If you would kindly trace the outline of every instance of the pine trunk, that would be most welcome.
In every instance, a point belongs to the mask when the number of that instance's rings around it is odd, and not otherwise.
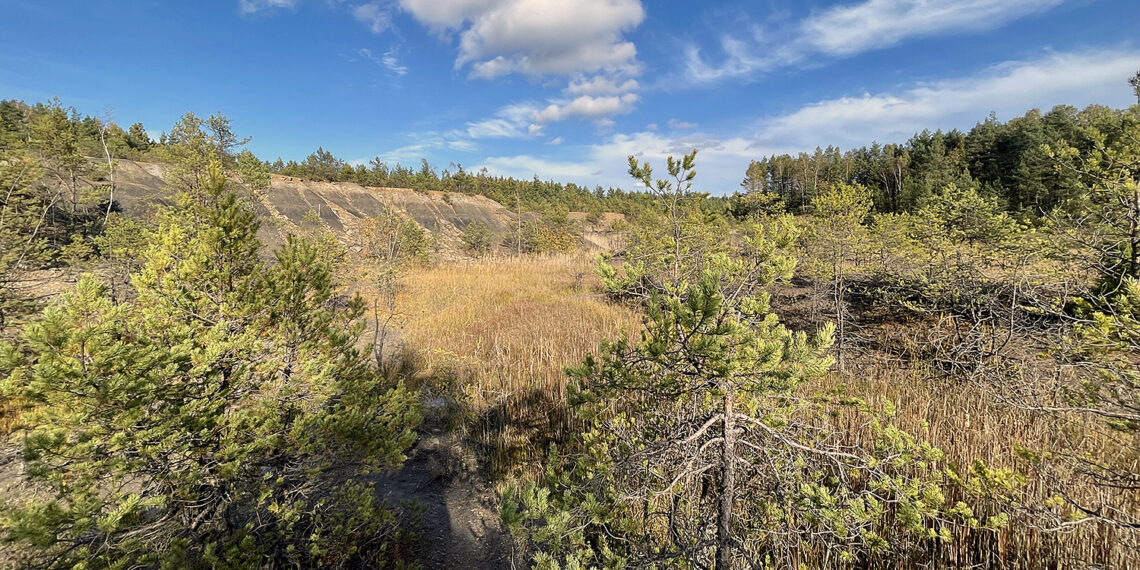
[[[723,443],[722,452],[722,484],[717,532],[717,541],[715,570],[728,570],[731,566],[731,534],[732,512],[735,500],[736,471],[734,395],[730,389],[726,389],[724,400]]]

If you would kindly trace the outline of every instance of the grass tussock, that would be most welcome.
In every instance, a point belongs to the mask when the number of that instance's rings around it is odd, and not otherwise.
[[[456,401],[461,419],[456,425],[467,430],[486,449],[492,470],[503,472],[539,457],[548,442],[563,439],[569,426],[566,408],[566,367],[579,364],[605,340],[638,331],[641,318],[630,309],[607,302],[598,291],[599,281],[592,273],[593,261],[583,255],[511,258],[453,263],[411,272],[404,278],[396,308],[404,316],[399,339],[428,391],[433,390]]]
[[[1016,488],[1003,493],[998,488],[989,490],[1008,496],[1002,500],[979,500],[959,485],[947,484],[942,488],[949,504],[962,500],[976,506],[975,514],[983,518],[1004,513],[1010,517],[1007,527],[998,531],[957,527],[952,542],[936,544],[921,560],[912,560],[907,566],[995,568],[1135,568],[1140,547],[1134,532],[1089,520],[1082,522],[1061,522],[1051,528],[1042,528],[1040,513],[1029,513],[1061,492],[1086,504],[1109,505],[1135,513],[1138,507],[1126,494],[1116,494],[1076,477],[1067,477],[1064,486],[1020,454],[1018,450],[1051,449],[1074,445],[1073,434],[1080,434],[1080,446],[1092,457],[1105,457],[1119,452],[1111,435],[1094,421],[1063,420],[1002,404],[974,384],[953,382],[916,368],[905,367],[866,355],[855,361],[847,374],[832,373],[802,388],[810,392],[838,391],[864,399],[880,413],[891,410],[885,417],[894,425],[934,445],[946,453],[947,464],[956,466],[965,477],[977,479],[971,471],[976,461],[993,470],[1010,470]],[[854,421],[847,414],[830,417],[831,427],[841,433],[846,444],[870,449],[874,440],[865,423]],[[880,561],[892,568],[900,561]]]
[[[642,319],[634,309],[612,303],[599,293],[599,283],[588,255],[486,259],[452,263],[410,271],[402,277],[395,311],[400,314],[397,336],[408,370],[428,395],[451,407],[453,425],[479,444],[491,470],[500,476],[538,468],[548,443],[562,441],[573,428],[566,405],[566,366],[577,365],[604,340],[637,333]],[[1078,426],[1006,405],[972,384],[953,381],[926,370],[865,353],[852,359],[846,374],[834,373],[803,387],[804,394],[841,391],[864,400],[875,410],[891,409],[889,422],[945,451],[947,460],[968,478],[975,460],[992,469],[1010,469],[1017,481],[1016,504],[993,501],[980,503],[958,484],[943,487],[949,504],[963,499],[978,507],[976,514],[982,518],[1001,513],[1010,515],[1009,525],[1001,531],[959,528],[951,542],[933,545],[921,560],[879,560],[871,566],[1010,568],[1134,567],[1138,548],[1134,533],[1107,525],[1084,523],[1050,529],[1036,527],[1024,505],[1040,505],[1060,491],[1055,481],[1028,462],[1017,450],[1071,447],[1076,433],[1090,456],[1112,455],[1113,439],[1096,422]],[[871,448],[875,440],[865,422],[846,414],[836,414],[827,419],[846,445]],[[1126,497],[1106,495],[1104,489],[1080,480],[1067,482],[1063,491],[1092,504],[1118,503]],[[1118,505],[1122,509],[1135,512],[1137,505]]]

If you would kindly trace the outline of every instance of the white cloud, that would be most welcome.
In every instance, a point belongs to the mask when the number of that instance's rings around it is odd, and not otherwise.
[[[543,136],[545,126],[557,122],[572,120],[592,120],[600,131],[604,132],[613,127],[614,123],[608,116],[630,112],[639,99],[637,93],[626,93],[621,95],[596,97],[583,95],[571,100],[556,99],[547,101],[546,106],[541,107],[531,102],[511,104],[496,111],[492,117],[468,123],[466,129],[451,132],[455,137],[484,138],[514,138],[518,139]]]
[[[682,130],[693,129],[699,126],[698,124],[679,120],[671,117],[667,123],[670,129],[677,130]]]
[[[564,91],[570,95],[588,95],[592,96],[605,95],[615,95],[635,91],[640,87],[636,79],[627,79],[623,81],[613,78],[599,75],[587,78],[580,78],[572,81]]]
[[[477,146],[474,142],[466,140],[450,140],[446,142],[447,148],[461,152],[472,152],[476,150]]]
[[[291,9],[295,7],[297,0],[240,0],[239,4],[239,8],[242,14],[251,14],[267,10],[286,8]]]
[[[1031,108],[1048,108],[1061,103],[1082,106],[1095,103],[1125,106],[1131,103],[1129,90],[1123,80],[1140,67],[1140,51],[1099,51],[1071,53],[1054,53],[1037,60],[1007,62],[973,76],[917,85],[895,92],[886,92],[820,101],[764,123],[762,139],[786,146],[790,144],[806,149],[817,145],[838,144],[853,146],[867,144],[874,140],[904,140],[922,128],[969,128],[992,110],[1005,119],[1019,115]]]
[[[738,137],[722,139],[703,137],[668,138],[648,131],[630,134],[612,134],[604,143],[568,149],[568,153],[579,153],[579,157],[573,160],[527,155],[489,157],[483,163],[492,173],[526,179],[536,174],[542,179],[557,179],[593,185],[633,188],[636,183],[628,177],[626,157],[632,155],[643,161],[648,161],[657,169],[663,169],[666,156],[679,156],[698,148],[696,190],[722,192],[729,184],[729,192],[737,185],[749,160],[756,158],[756,151],[748,140]]]
[[[474,139],[487,138],[522,138],[527,135],[518,124],[501,118],[492,118],[470,123],[469,123],[465,132],[467,136]]]
[[[352,15],[358,21],[364,24],[372,33],[377,34],[382,33],[389,28],[391,22],[390,15],[387,10],[378,3],[373,2],[360,5],[352,9]]]
[[[495,0],[400,0],[400,4],[403,9],[411,14],[420,22],[439,32],[460,27],[464,22],[492,9],[499,2]]]
[[[385,67],[397,75],[405,75],[409,69],[405,66],[400,64],[394,49],[391,49],[382,56],[381,61],[384,66]]]
[[[617,122],[612,119],[603,117],[595,120],[594,122],[595,128],[595,134],[599,136],[606,135],[613,131]]]
[[[596,119],[630,111],[639,98],[634,92],[618,96],[595,97],[587,95],[583,95],[563,104],[552,103],[543,109],[534,113],[533,118],[534,123],[543,124],[567,120],[573,118]]]
[[[803,41],[819,52],[831,55],[846,55],[897,44],[906,38],[934,35],[952,31],[993,29],[1013,20],[1032,14],[1045,11],[1060,4],[1065,0],[868,0],[859,4],[835,7],[812,15],[801,26]]]
[[[1066,0],[864,0],[854,4],[842,5],[815,12],[796,24],[783,23],[769,30],[754,26],[748,37],[722,35],[719,39],[720,59],[712,63],[693,43],[685,48],[685,76],[691,83],[709,83],[728,78],[748,77],[783,66],[800,64],[814,56],[841,57],[892,46],[911,38],[934,36],[954,32],[990,30],[1027,16],[1052,9]]]
[[[596,177],[596,172],[591,170],[591,165],[579,162],[554,160],[527,155],[516,155],[514,156],[490,157],[484,160],[483,165],[492,173],[496,175],[512,176],[518,179],[529,179],[537,174],[540,178],[573,181]]]
[[[728,36],[721,36],[720,42],[724,57],[721,62],[715,64],[707,63],[696,45],[685,46],[684,55],[686,68],[685,75],[691,83],[710,83],[726,78],[745,77],[757,72],[770,70],[782,59],[791,64],[800,57],[787,48],[783,49],[785,56],[781,58],[775,52],[765,51],[764,46],[748,44],[738,39]]]
[[[357,50],[358,54],[380,67],[385,69],[397,75],[404,75],[408,72],[408,68],[400,63],[395,48],[389,50],[381,56],[376,56],[370,49],[362,48]]]
[[[550,140],[547,144],[552,145],[561,145],[564,141],[563,137],[559,136],[554,138]]]
[[[497,110],[493,117],[468,123],[466,129],[451,132],[452,137],[465,137],[474,139],[487,138],[524,138],[541,135],[541,126],[532,124],[532,118],[536,112],[536,108],[528,102],[508,105]]]
[[[593,120],[630,112],[639,99],[634,92],[641,86],[634,78],[640,71],[636,47],[622,35],[637,26],[646,18],[641,0],[396,0],[402,9],[422,24],[449,41],[458,41],[455,69],[467,69],[472,78],[494,79],[516,72],[531,77],[550,76],[569,79],[563,90],[565,97],[511,106],[496,112],[493,117],[469,123],[465,132],[472,138],[501,137],[517,138],[543,136],[543,125],[573,119]],[[547,82],[544,87],[553,87],[559,83]]]
[[[457,69],[470,64],[472,76],[490,79],[516,72],[528,75],[566,75],[581,72],[637,73],[636,46],[622,38],[623,32],[636,27],[644,20],[645,12],[639,0],[400,0],[401,7],[421,23],[438,32],[458,30],[459,50],[455,63]]]
[[[819,101],[783,115],[758,119],[733,132],[719,133],[697,132],[680,136],[666,136],[647,127],[644,132],[611,134],[598,144],[575,147],[570,144],[561,156],[577,154],[575,161],[530,155],[487,158],[486,165],[494,172],[528,178],[536,172],[543,178],[559,178],[592,185],[634,186],[626,173],[626,156],[634,155],[660,169],[667,155],[678,156],[698,148],[696,189],[720,194],[735,191],[749,162],[766,155],[806,151],[831,144],[841,146],[844,150],[874,142],[904,142],[920,129],[969,129],[993,110],[1003,121],[1035,108],[1048,109],[1060,103],[1081,107],[1097,103],[1121,108],[1136,102],[1125,80],[1140,67],[1140,49],[1049,54],[1036,60],[1007,62],[971,76],[909,86],[893,91]]]

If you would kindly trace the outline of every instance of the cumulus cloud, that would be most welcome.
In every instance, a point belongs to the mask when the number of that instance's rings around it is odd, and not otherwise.
[[[1055,8],[1066,0],[864,0],[858,3],[836,6],[815,12],[798,23],[780,25],[791,32],[754,26],[750,33],[743,36],[723,35],[719,38],[720,57],[712,61],[694,44],[685,48],[686,77],[693,83],[709,83],[728,78],[747,77],[783,66],[799,64],[815,56],[843,57],[896,45],[910,38],[934,36],[954,32],[987,30],[996,28],[1018,19]]]
[[[458,69],[469,65],[472,76],[490,79],[516,72],[532,76],[604,71],[632,73],[637,69],[636,46],[622,37],[623,33],[638,26],[646,16],[640,0],[419,0],[400,0],[400,6],[418,21],[438,32],[458,31],[459,49],[455,64]]]
[[[541,135],[541,126],[531,123],[536,110],[533,105],[526,103],[507,105],[496,111],[493,117],[468,123],[465,129],[451,132],[452,136],[476,139],[485,138],[522,138]]]
[[[627,93],[622,95],[596,97],[587,95],[582,95],[565,104],[552,103],[541,110],[534,113],[533,122],[540,124],[562,121],[574,118],[595,119],[630,111],[639,98],[636,93]]]
[[[400,0],[400,4],[403,9],[411,14],[420,22],[438,32],[460,27],[463,23],[480,15],[490,10],[499,2],[495,0]]]
[[[625,93],[620,95],[598,96],[583,95],[571,100],[555,99],[547,101],[544,107],[531,102],[512,104],[499,109],[492,117],[469,123],[466,129],[454,132],[458,136],[466,136],[472,138],[523,138],[544,136],[544,126],[553,123],[572,120],[590,120],[602,131],[613,127],[614,123],[608,116],[630,112],[639,99],[637,93]]]
[[[297,0],[240,0],[239,4],[239,8],[242,14],[252,14],[263,11],[268,10],[285,8],[290,9],[294,8]]]
[[[587,95],[591,96],[620,94],[635,91],[639,88],[638,80],[630,78],[623,81],[613,78],[600,75],[586,78],[580,78],[570,82],[565,92],[570,95]]]

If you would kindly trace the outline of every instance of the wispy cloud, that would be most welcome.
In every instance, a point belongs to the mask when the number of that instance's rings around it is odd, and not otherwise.
[[[847,55],[897,44],[908,38],[934,35],[965,30],[988,30],[1029,15],[1049,10],[1061,4],[1065,0],[868,0],[859,4],[838,7],[820,12],[807,19],[801,26],[803,41],[817,51],[829,55]]]
[[[967,128],[992,111],[1005,119],[1020,114],[1031,108],[1048,108],[1061,103],[1084,106],[1093,103],[1127,105],[1132,97],[1125,81],[1140,65],[1140,51],[1109,50],[1047,54],[1039,59],[1006,62],[971,76],[919,84],[897,90],[830,99],[809,104],[794,112],[760,123],[763,144],[809,148],[824,144],[863,145],[873,140],[898,140],[926,127]]]
[[[239,8],[241,13],[247,15],[274,9],[291,9],[295,7],[297,0],[239,0]]]
[[[668,155],[676,156],[698,148],[698,189],[720,193],[735,191],[750,160],[777,153],[795,153],[834,143],[846,149],[878,142],[903,142],[921,129],[968,129],[992,111],[1005,120],[1033,108],[1049,109],[1056,104],[1125,106],[1134,103],[1134,94],[1125,81],[1140,65],[1140,50],[1105,50],[1047,54],[1037,59],[1005,62],[969,76],[906,86],[893,90],[816,101],[785,114],[746,121],[738,131],[659,134],[647,126],[643,132],[611,134],[599,143],[577,147],[570,145],[556,157],[530,155],[489,157],[485,162],[488,168],[497,173],[528,177],[538,172],[542,177],[571,179],[588,184],[631,186],[625,171],[625,157],[631,154],[658,164]]]
[[[857,3],[837,6],[816,12],[795,24],[781,23],[780,28],[791,29],[788,33],[755,25],[747,35],[722,35],[718,40],[720,53],[711,57],[693,43],[685,48],[686,78],[693,83],[710,83],[729,78],[748,77],[784,66],[801,64],[814,58],[844,57],[897,45],[908,39],[934,36],[957,32],[994,29],[1021,18],[1053,9],[1066,0],[865,0]]]
[[[363,24],[374,34],[380,34],[387,30],[391,24],[391,18],[388,10],[379,3],[374,2],[358,5],[352,9],[352,14],[355,19]]]
[[[356,51],[360,56],[383,68],[396,75],[404,75],[408,72],[408,68],[400,63],[395,48],[386,51],[383,55],[377,56],[369,48],[361,48]]]

